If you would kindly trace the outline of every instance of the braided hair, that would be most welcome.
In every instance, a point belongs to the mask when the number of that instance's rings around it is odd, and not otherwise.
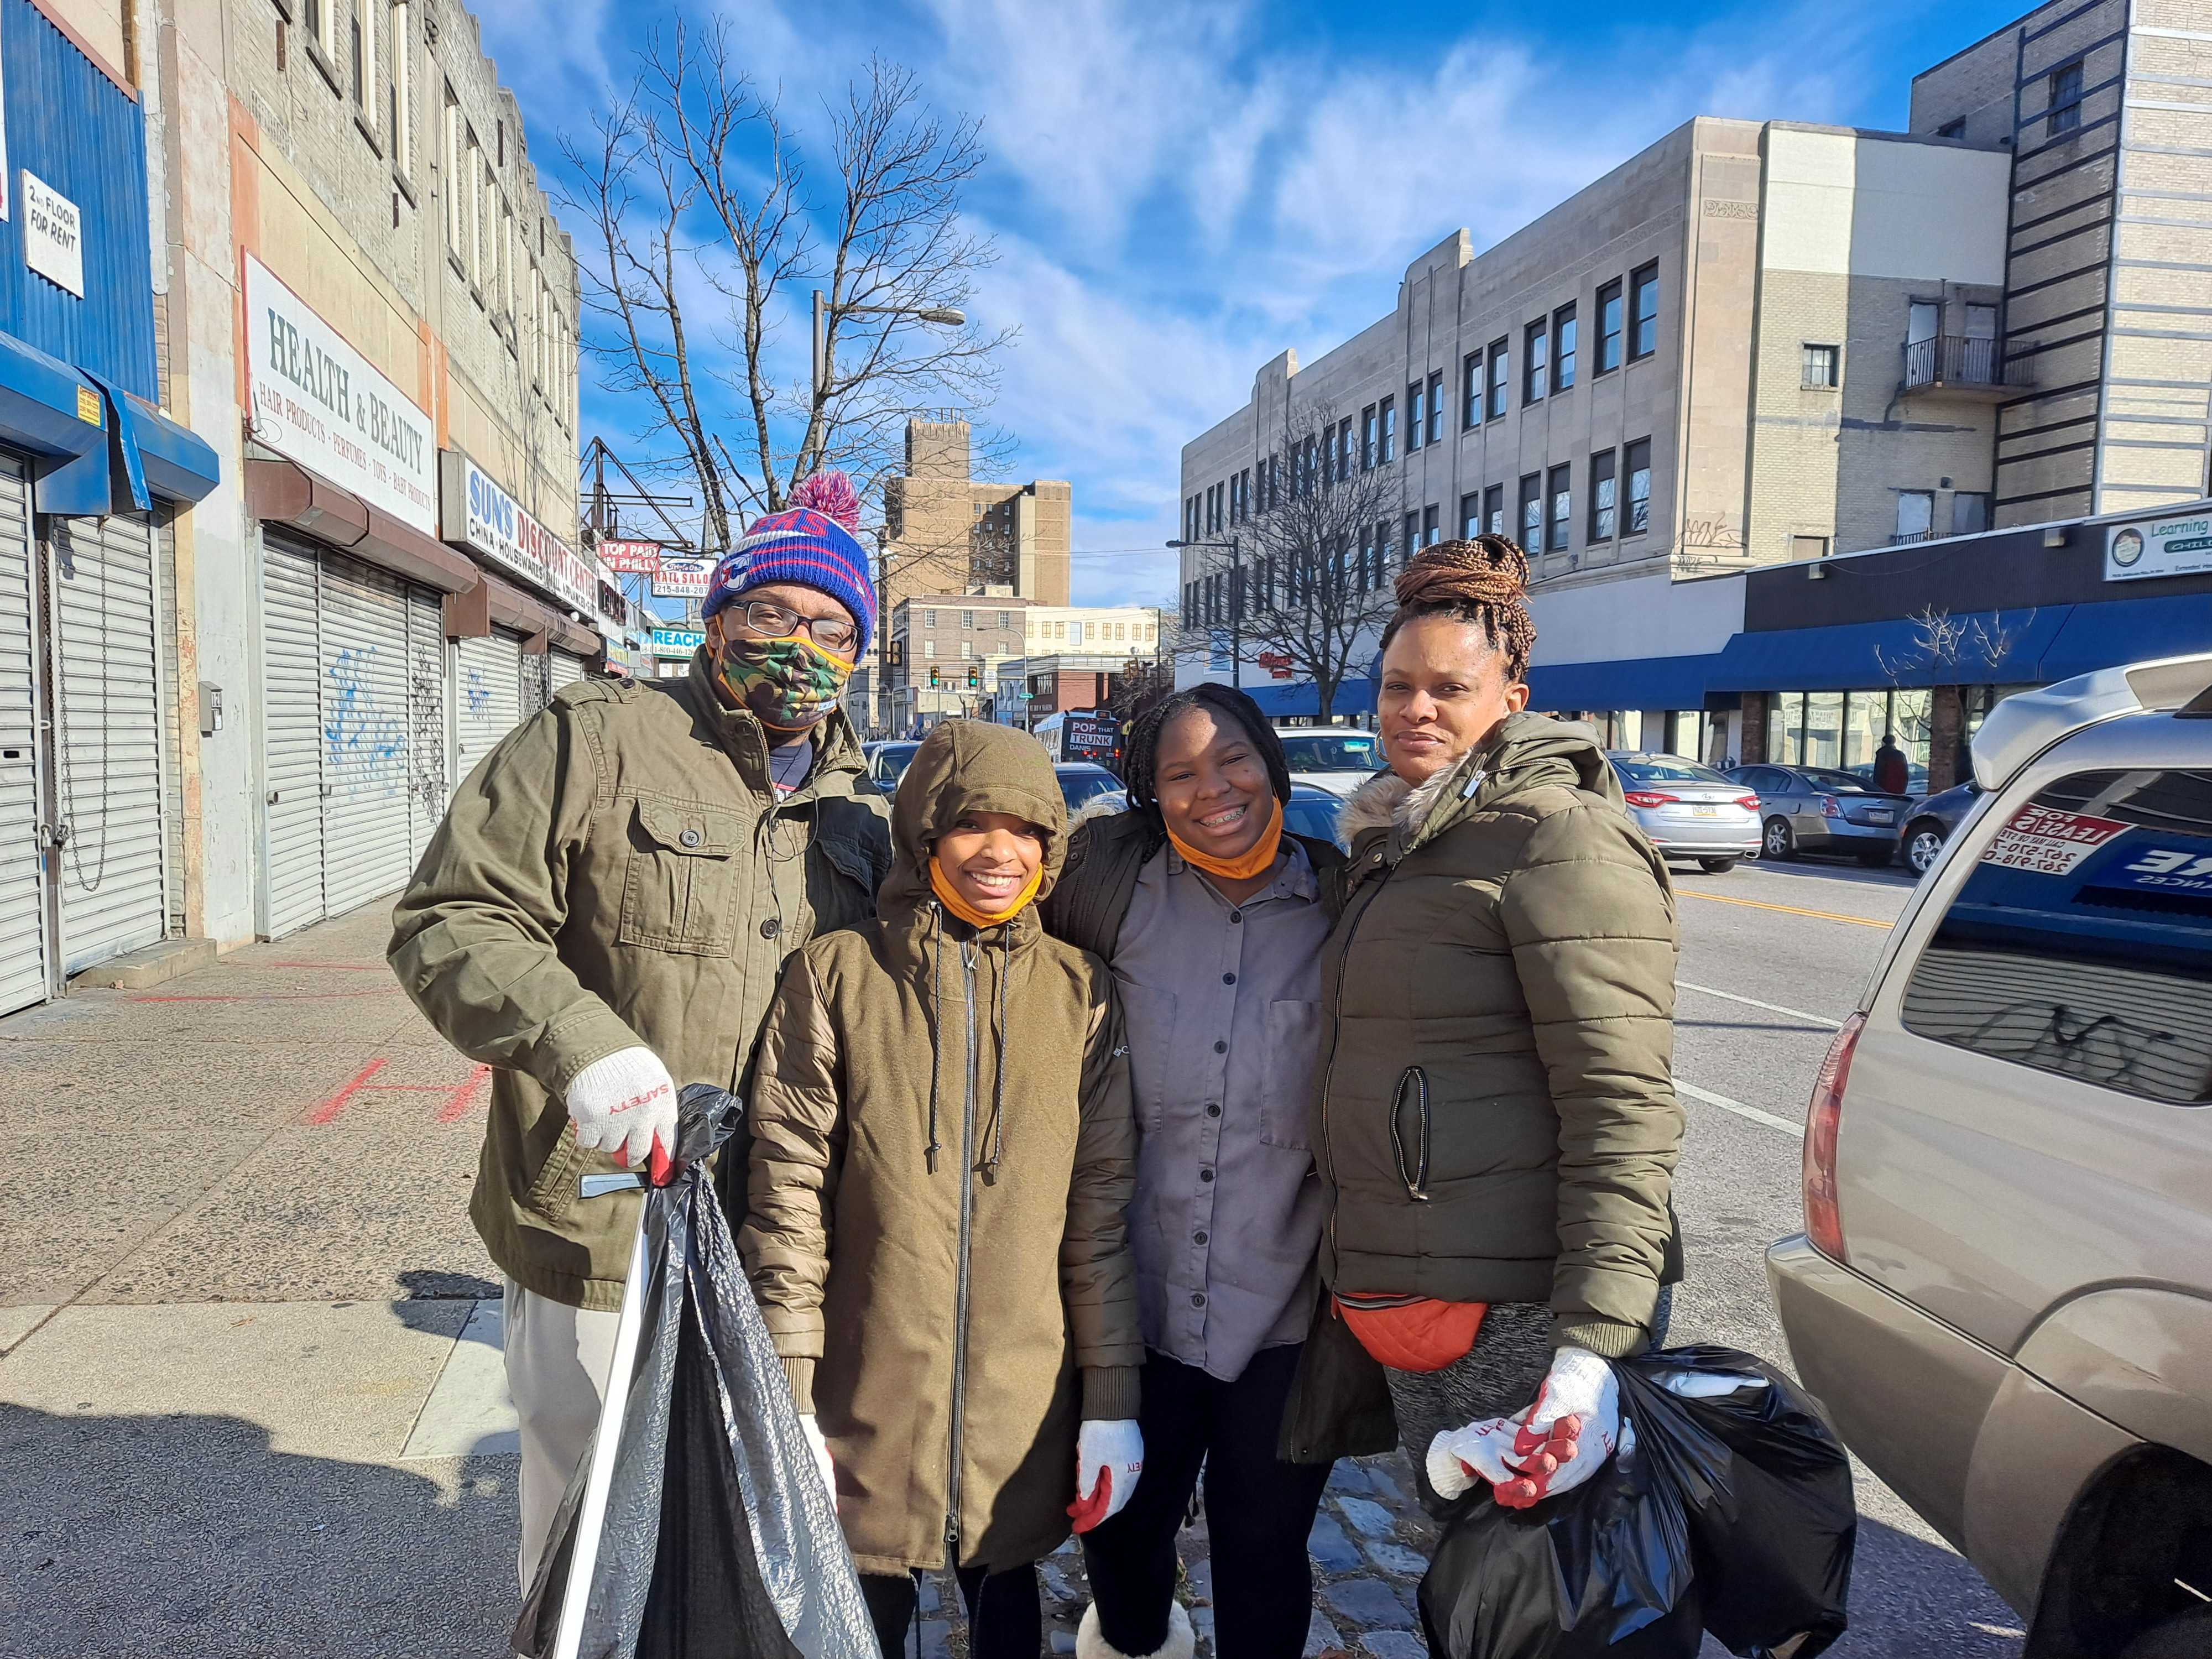
[[[1233,721],[1241,727],[1265,764],[1275,798],[1287,803],[1291,793],[1289,770],[1282,742],[1253,699],[1241,690],[1218,683],[1204,682],[1164,696],[1139,714],[1133,723],[1126,754],[1124,775],[1132,810],[1146,816],[1156,830],[1165,831],[1155,789],[1158,746],[1166,726],[1182,714],[1201,708],[1212,714],[1218,724]]]
[[[1526,596],[1529,569],[1526,555],[1517,544],[1502,534],[1485,533],[1470,539],[1443,542],[1425,548],[1409,560],[1395,581],[1398,609],[1382,635],[1381,647],[1385,651],[1404,623],[1422,617],[1442,616],[1482,626],[1493,648],[1504,653],[1508,684],[1524,678],[1537,635]]]

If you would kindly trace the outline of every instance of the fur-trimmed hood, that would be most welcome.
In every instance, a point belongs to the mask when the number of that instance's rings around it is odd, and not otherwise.
[[[1605,757],[1593,727],[1525,712],[1508,716],[1490,740],[1468,751],[1457,763],[1416,787],[1389,770],[1371,780],[1349,798],[1340,820],[1340,834],[1358,856],[1362,836],[1389,831],[1393,861],[1460,816],[1456,811],[1439,815],[1440,804],[1466,804],[1473,811],[1536,782],[1563,782],[1604,796],[1618,806],[1624,804],[1619,780]]]

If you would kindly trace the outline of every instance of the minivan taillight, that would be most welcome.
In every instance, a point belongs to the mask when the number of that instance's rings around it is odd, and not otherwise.
[[[1864,1015],[1855,1012],[1838,1030],[1819,1071],[1809,1103],[1803,1143],[1802,1188],[1806,1234],[1815,1247],[1840,1263],[1849,1261],[1840,1222],[1837,1174],[1837,1155],[1840,1115],[1856,1045],[1864,1024]]]

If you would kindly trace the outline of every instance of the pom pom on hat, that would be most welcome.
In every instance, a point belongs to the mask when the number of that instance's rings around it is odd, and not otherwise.
[[[848,474],[836,468],[810,474],[795,486],[788,501],[791,507],[817,511],[857,535],[860,531],[860,499]]]

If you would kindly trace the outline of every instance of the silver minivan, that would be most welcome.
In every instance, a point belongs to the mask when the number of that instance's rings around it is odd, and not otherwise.
[[[2030,1620],[2032,1659],[2212,1655],[2212,654],[2108,670],[2002,701],[1972,746],[1981,795],[1917,890],[1822,1068],[1808,1109],[1804,1154],[1805,1231],[1769,1251],[1770,1283],[1796,1366],[1848,1443]]]

